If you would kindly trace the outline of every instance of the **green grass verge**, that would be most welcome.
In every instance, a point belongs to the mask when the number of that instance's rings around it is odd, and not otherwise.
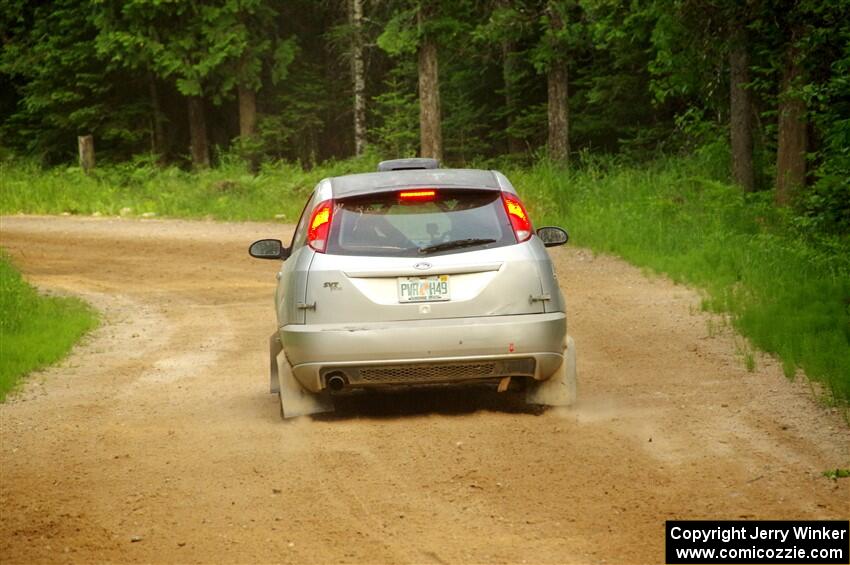
[[[254,220],[278,220],[290,222],[297,220],[307,196],[321,178],[375,169],[376,157],[363,158],[328,163],[317,169],[305,171],[300,166],[286,163],[266,164],[257,175],[250,175],[240,161],[227,161],[214,169],[193,173],[174,167],[160,169],[147,163],[130,163],[99,168],[87,176],[77,166],[45,170],[28,161],[0,161],[0,213],[58,214],[65,213],[139,216],[155,214],[159,216],[197,218],[207,217],[229,221]]]
[[[667,274],[674,280],[703,289],[705,310],[730,313],[734,327],[757,347],[780,357],[787,377],[792,378],[800,367],[809,377],[824,384],[831,399],[846,406],[850,396],[850,242],[837,238],[804,236],[794,227],[794,219],[785,211],[773,207],[770,193],[745,195],[734,186],[711,179],[722,177],[713,157],[699,153],[691,157],[662,160],[648,167],[624,167],[587,159],[578,169],[562,170],[546,164],[506,171],[535,213],[536,224],[554,223],[567,228],[576,244],[621,256],[634,264]]]
[[[97,315],[87,304],[76,298],[42,296],[31,286],[24,281],[19,273],[4,255],[0,255],[0,403],[20,380],[30,372],[46,367],[64,357],[82,335],[97,325]]]
[[[635,264],[669,275],[672,279],[704,290],[706,310],[729,313],[737,330],[759,348],[779,356],[789,378],[800,368],[825,386],[833,400],[846,404],[850,397],[850,241],[806,234],[789,214],[772,206],[770,193],[747,195],[722,180],[728,169],[728,149],[715,145],[688,157],[665,158],[650,165],[631,166],[609,159],[583,157],[572,169],[561,169],[542,162],[530,167],[501,164],[530,207],[537,224],[553,223],[567,227],[576,244],[619,255]],[[192,174],[173,168],[160,169],[140,163],[103,168],[88,177],[74,167],[44,171],[29,163],[0,162],[0,213],[14,213],[145,214],[176,217],[210,217],[222,220],[295,220],[315,183],[323,177],[373,170],[377,157],[328,163],[308,172],[293,164],[268,164],[254,177],[237,161],[225,161],[219,168]],[[755,369],[755,358],[743,355],[747,369]]]

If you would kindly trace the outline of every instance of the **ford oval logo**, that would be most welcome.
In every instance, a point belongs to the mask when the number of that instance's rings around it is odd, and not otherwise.
[[[414,268],[418,270],[427,270],[431,268],[432,266],[430,263],[426,262],[419,262],[414,265]]]

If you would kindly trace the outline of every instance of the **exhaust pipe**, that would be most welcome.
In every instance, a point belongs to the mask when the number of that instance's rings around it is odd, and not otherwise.
[[[346,386],[347,382],[345,376],[341,373],[333,373],[327,377],[327,385],[330,390],[334,392],[339,392]]]

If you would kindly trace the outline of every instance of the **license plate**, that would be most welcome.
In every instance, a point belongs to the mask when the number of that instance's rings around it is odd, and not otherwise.
[[[398,278],[398,292],[399,302],[403,303],[414,302],[423,302],[446,301],[450,300],[449,289],[449,275],[437,275],[439,276],[415,277],[402,277]]]

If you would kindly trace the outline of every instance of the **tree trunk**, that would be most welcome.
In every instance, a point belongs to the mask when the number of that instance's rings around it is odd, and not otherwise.
[[[251,88],[240,83],[238,87],[239,113],[240,137],[246,140],[252,139],[256,134],[257,111],[256,106],[256,92]]]
[[[789,204],[798,190],[805,185],[806,173],[807,124],[805,120],[806,104],[799,94],[794,92],[802,72],[797,49],[791,44],[783,73],[782,86],[779,103],[778,131],[777,172],[775,199],[777,204],[782,205]]]
[[[548,134],[549,156],[554,161],[567,162],[569,155],[569,117],[568,94],[568,73],[566,64],[560,61],[552,61],[548,73],[548,123],[549,129]]]
[[[567,162],[569,155],[569,117],[568,94],[568,71],[566,61],[556,54],[549,62],[548,77],[548,145],[550,159],[557,162]],[[554,31],[559,31],[564,27],[560,12],[550,3],[549,7],[550,25]],[[557,46],[552,50],[557,53]]]
[[[366,146],[366,109],[364,48],[362,36],[363,6],[361,0],[349,0],[348,4],[349,10],[349,22],[353,29],[351,62],[354,92],[354,132],[355,154],[360,155],[364,153]]]
[[[147,78],[152,114],[152,122],[151,151],[156,157],[157,161],[161,163],[164,159],[166,142],[165,138],[164,121],[158,89],[156,82],[156,78],[153,72],[148,71]]]
[[[256,107],[256,94],[255,90],[240,82],[238,88],[240,139],[243,143],[243,149],[248,168],[252,174],[256,174],[259,168],[259,159],[255,148],[250,142],[254,140],[256,135],[257,110]]]
[[[505,135],[507,152],[512,154],[521,152],[523,148],[521,141],[509,132],[514,123],[517,101],[516,85],[519,68],[519,63],[514,40],[510,38],[505,38],[501,41],[502,61],[502,73],[505,101]],[[498,0],[497,8],[504,10],[511,8],[511,0]]]
[[[437,47],[433,38],[426,36],[422,38],[419,50],[419,87],[421,156],[442,160],[442,142]]]
[[[518,71],[518,62],[514,42],[506,40],[502,42],[503,76],[503,81],[505,92],[506,126],[507,131],[505,135],[507,142],[507,148],[509,153],[518,153],[522,151],[523,147],[520,140],[510,133],[509,129],[513,126],[516,107],[516,75]]]
[[[207,136],[203,98],[200,96],[188,96],[188,112],[190,135],[190,148],[193,166],[194,168],[199,169],[208,168],[210,163]]]
[[[745,192],[751,192],[755,189],[753,158],[753,139],[752,104],[750,91],[746,86],[750,82],[749,63],[749,54],[745,31],[739,23],[733,22],[732,44],[729,59],[730,65],[730,134],[732,165],[732,175],[734,182],[741,186]]]

